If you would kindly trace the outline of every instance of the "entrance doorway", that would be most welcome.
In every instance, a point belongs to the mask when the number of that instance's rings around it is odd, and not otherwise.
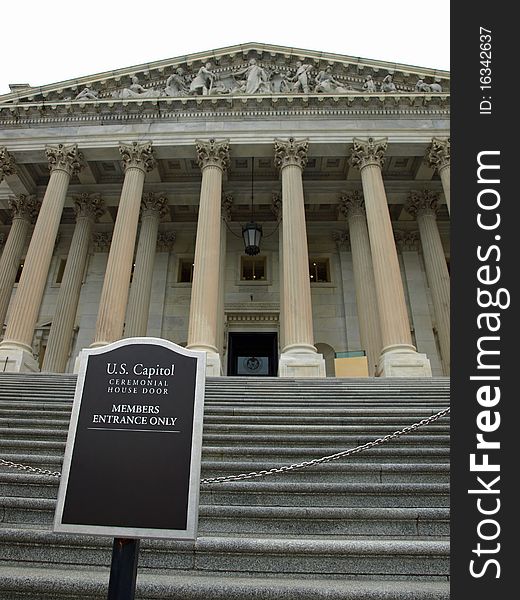
[[[229,333],[228,344],[228,367],[227,374],[230,376],[276,376],[278,364],[277,333]]]

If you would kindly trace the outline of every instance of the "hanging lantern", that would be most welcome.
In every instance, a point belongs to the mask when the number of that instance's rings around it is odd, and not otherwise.
[[[260,243],[262,236],[262,227],[254,221],[254,158],[251,158],[251,220],[242,229],[242,233],[245,249],[245,253],[250,256],[254,256],[260,253]]]
[[[242,234],[244,242],[245,249],[245,253],[250,256],[254,256],[260,253],[260,244],[262,236],[262,227],[255,222],[251,221],[245,225],[242,229]]]

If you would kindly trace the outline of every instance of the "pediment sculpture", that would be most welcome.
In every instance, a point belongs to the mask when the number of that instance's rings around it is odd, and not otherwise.
[[[44,97],[51,100],[54,93],[58,96],[57,100],[85,102],[103,100],[111,98],[121,100],[127,99],[176,98],[199,96],[240,95],[248,96],[261,95],[323,94],[328,95],[419,93],[423,94],[442,93],[443,89],[438,79],[428,82],[420,75],[414,88],[407,79],[394,81],[393,73],[388,72],[375,79],[378,69],[371,74],[353,76],[343,72],[343,65],[302,58],[291,64],[278,59],[267,61],[251,57],[245,65],[234,58],[221,63],[217,58],[218,67],[209,59],[198,67],[192,67],[189,62],[182,66],[173,66],[168,74],[164,68],[152,76],[146,71],[103,81],[86,83],[82,89],[72,88],[47,93]],[[34,95],[27,98],[18,98],[17,102],[35,101]],[[124,84],[124,77],[129,77],[129,84]]]

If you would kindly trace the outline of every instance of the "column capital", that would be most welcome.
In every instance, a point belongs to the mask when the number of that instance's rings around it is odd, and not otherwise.
[[[273,192],[272,191],[271,208],[272,213],[276,216],[277,219],[281,219],[282,215],[282,194],[277,191]]]
[[[103,253],[109,251],[112,238],[112,233],[110,232],[101,231],[93,233],[93,242],[94,252],[98,252]]]
[[[387,146],[388,138],[384,138],[377,140],[370,138],[366,141],[354,137],[353,142],[352,150],[349,161],[352,166],[361,170],[365,167],[371,165],[378,165],[381,169],[384,163]]]
[[[450,138],[436,138],[434,137],[426,152],[425,159],[431,168],[433,168],[439,171],[445,167],[450,165],[450,153],[451,149]]]
[[[82,217],[87,218],[95,222],[104,214],[105,210],[104,202],[99,193],[82,193],[73,196],[74,210],[77,220]]]
[[[82,153],[78,149],[77,144],[71,144],[67,145],[63,144],[59,144],[55,145],[46,145],[45,150],[50,171],[61,170],[66,172],[71,177],[79,172],[83,167],[82,163],[83,157]]]
[[[410,192],[405,207],[408,213],[416,218],[421,215],[426,214],[432,214],[435,216],[438,210],[439,194],[430,190],[414,191],[416,190]]]
[[[197,159],[200,169],[203,170],[209,166],[215,166],[219,168],[223,171],[226,171],[229,165],[230,160],[229,149],[229,140],[217,141],[213,138],[208,141],[200,140],[196,140],[196,147]]]
[[[233,204],[233,195],[230,191],[223,194],[221,202],[222,218],[225,222],[229,222],[231,219],[231,208]]]
[[[152,143],[148,142],[141,143],[133,142],[131,144],[119,143],[119,150],[122,160],[124,170],[131,168],[138,168],[146,173],[152,171],[156,164],[153,154]]]
[[[12,219],[18,218],[26,220],[32,223],[36,220],[41,203],[41,201],[37,200],[35,195],[30,195],[20,194],[19,196],[8,198],[8,205],[12,213]]]
[[[400,248],[401,252],[406,251],[419,251],[419,231],[397,230],[394,233],[396,242]]]
[[[159,232],[157,240],[157,248],[159,252],[168,252],[172,249],[176,239],[176,232],[172,231],[162,231],[164,232]]]
[[[338,230],[332,232],[332,238],[339,250],[343,246],[348,247],[350,243],[350,238],[348,230]]]
[[[158,215],[161,221],[168,213],[168,197],[164,194],[156,195],[156,192],[146,192],[142,197],[140,210],[141,212],[141,218],[148,216]]]
[[[339,199],[339,203],[338,208],[340,213],[348,220],[354,216],[365,216],[365,203],[362,194],[357,190],[353,190],[355,191],[342,193]]]
[[[10,154],[5,147],[0,147],[0,183],[5,176],[12,175],[16,173],[16,164],[14,158]]]
[[[308,148],[309,144],[308,139],[296,140],[292,137],[287,141],[276,139],[275,138],[274,145],[275,156],[274,161],[276,167],[281,170],[285,167],[290,165],[294,165],[299,167],[303,170],[306,166],[308,158]]]

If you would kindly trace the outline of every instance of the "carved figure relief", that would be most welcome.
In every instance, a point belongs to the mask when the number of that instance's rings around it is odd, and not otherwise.
[[[199,95],[209,95],[211,92],[217,75],[212,70],[212,64],[208,62],[200,68],[197,74],[190,84],[189,91],[190,94]]]
[[[76,100],[96,100],[100,99],[98,97],[99,93],[91,87],[91,86],[87,84],[83,90],[77,94],[77,96],[73,99]]]
[[[235,78],[239,77],[244,79],[243,83],[237,80],[237,91],[244,92],[245,94],[266,93],[270,93],[271,89],[268,72],[256,63],[258,62],[253,58],[249,62],[247,67],[234,73]]]
[[[393,84],[393,79],[391,74],[389,74],[385,76],[381,85],[381,91],[385,92],[386,93],[392,93],[397,91],[397,89],[394,83]]]
[[[185,73],[183,68],[178,67],[173,74],[169,76],[166,82],[166,86],[163,93],[167,96],[173,97],[186,96],[189,91],[189,87],[187,83]]]
[[[421,79],[419,79],[416,84],[415,89],[416,92],[421,92],[426,93],[430,92],[437,93],[442,93],[442,86],[438,83],[433,83],[427,84]]]
[[[346,93],[351,90],[350,86],[346,86],[337,81],[332,74],[332,67],[328,67],[324,70],[320,71],[316,78],[316,84],[314,90],[315,93],[329,93],[333,94]]]

